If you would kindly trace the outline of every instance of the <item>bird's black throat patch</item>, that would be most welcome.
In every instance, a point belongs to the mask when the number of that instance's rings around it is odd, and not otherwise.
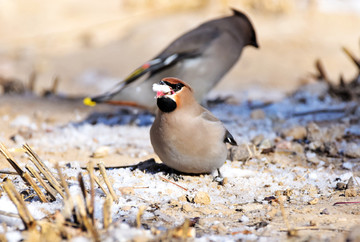
[[[157,99],[157,105],[161,111],[168,113],[173,111],[175,110],[177,106],[176,102],[173,99],[163,96]]]

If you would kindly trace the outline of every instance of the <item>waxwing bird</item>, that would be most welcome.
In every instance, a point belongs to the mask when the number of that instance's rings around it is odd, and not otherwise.
[[[236,146],[236,142],[227,129],[223,126],[222,122],[211,113],[200,105],[196,100],[192,89],[187,83],[175,78],[165,78],[158,84],[154,84],[153,89],[156,93],[156,101],[158,108],[155,120],[151,128],[150,133],[151,143],[155,152],[159,157],[163,163],[172,168],[181,172],[196,174],[203,173],[210,173],[217,169],[220,175],[219,169],[224,163],[227,157],[227,151],[226,142]]]
[[[129,105],[141,107],[154,111],[156,107],[153,101],[153,95],[151,88],[153,84],[166,77],[173,76],[184,80],[188,80],[194,91],[195,99],[200,103],[207,93],[213,88],[238,60],[244,47],[249,45],[258,48],[255,31],[248,17],[240,11],[233,9],[233,15],[209,21],[202,24],[196,28],[182,35],[174,41],[158,55],[138,68],[122,81],[115,86],[112,90],[104,94],[91,98],[84,99],[84,103],[91,106],[97,103],[105,103],[123,105]],[[145,74],[149,75],[145,78],[139,78]]]

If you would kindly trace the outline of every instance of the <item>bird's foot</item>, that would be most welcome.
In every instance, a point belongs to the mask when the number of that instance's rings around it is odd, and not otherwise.
[[[213,182],[217,182],[219,185],[223,186],[225,184],[224,181],[225,180],[227,180],[221,175],[223,174],[221,174],[219,169],[217,169],[218,173],[218,175],[213,178]]]

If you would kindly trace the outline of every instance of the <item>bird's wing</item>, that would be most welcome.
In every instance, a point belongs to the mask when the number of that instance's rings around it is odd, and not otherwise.
[[[205,23],[194,29],[184,34],[173,42],[158,55],[158,59],[159,58],[163,59],[178,53],[180,58],[189,58],[197,56],[204,52],[205,49],[216,39],[221,35],[221,31],[217,27],[213,25],[209,25],[209,23]]]
[[[204,110],[200,116],[206,120],[213,122],[220,122],[220,123],[222,122],[211,113],[208,110],[204,109],[202,110]],[[232,145],[237,145],[237,143],[229,131],[225,128],[223,129],[225,129],[224,140],[223,138],[224,143],[228,143]]]

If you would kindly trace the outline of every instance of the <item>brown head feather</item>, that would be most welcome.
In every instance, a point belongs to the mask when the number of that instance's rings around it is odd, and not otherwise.
[[[185,82],[177,78],[171,77],[165,77],[167,78],[163,78],[162,81],[166,81],[172,84],[182,83],[180,84],[182,84],[186,87],[192,92],[193,92],[192,88]]]

